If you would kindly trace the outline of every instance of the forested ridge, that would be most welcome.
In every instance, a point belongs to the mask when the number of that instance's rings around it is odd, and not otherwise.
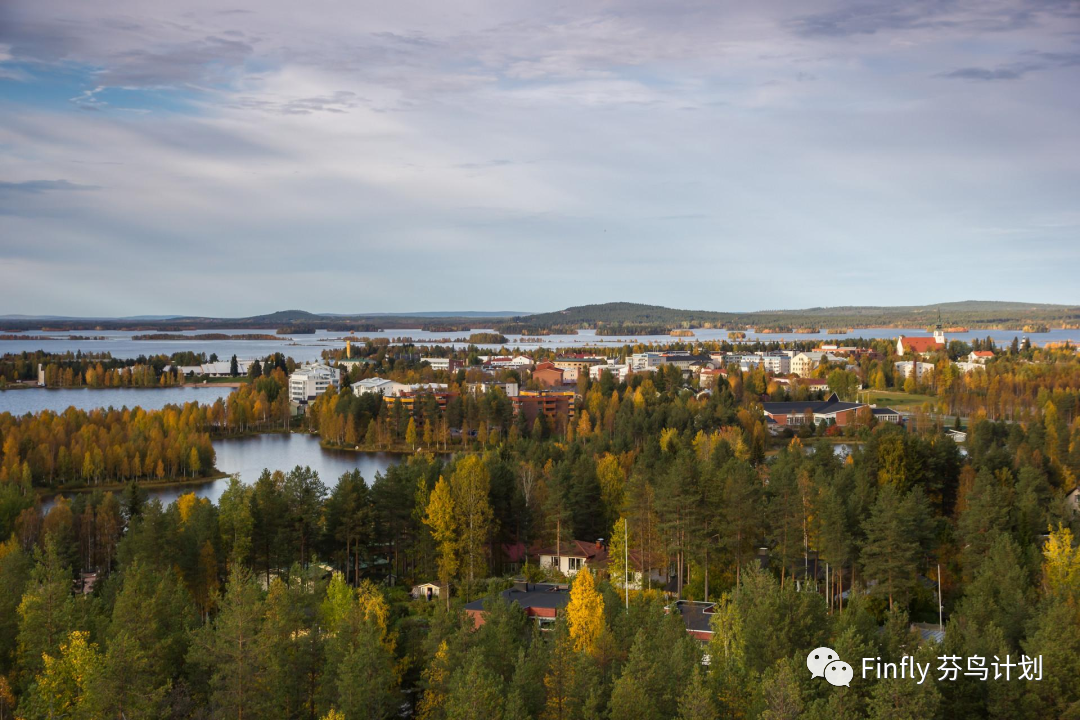
[[[848,431],[856,446],[846,459],[813,434],[782,440],[777,453],[754,406],[762,377],[736,373],[700,398],[675,373],[583,384],[579,414],[565,427],[513,419],[496,390],[463,400],[453,421],[478,430],[454,441],[455,456],[419,453],[377,477],[320,478],[307,468],[269,469],[248,486],[235,478],[216,506],[187,494],[168,507],[146,500],[135,483],[116,493],[100,490],[59,500],[46,514],[24,504],[48,465],[38,448],[110,447],[113,436],[138,446],[157,437],[199,439],[283,420],[272,413],[284,384],[277,369],[217,405],[0,419],[3,456],[0,507],[0,713],[22,717],[131,717],[462,718],[963,717],[1038,718],[1067,715],[1080,709],[1080,554],[1074,546],[1075,515],[1066,498],[1080,468],[1080,425],[1072,376],[1020,370],[1017,422],[993,421],[984,408],[972,414],[964,451],[931,420],[905,429],[870,421]],[[570,604],[550,633],[495,597],[506,586],[504,544],[550,545],[559,537],[608,541],[614,562],[573,580]],[[844,658],[877,657],[896,663],[906,653],[938,665],[937,656],[1043,656],[1042,681],[985,681],[963,676],[949,683],[857,679],[846,689],[810,680],[804,664],[807,650],[830,645]],[[376,418],[434,451],[440,440],[423,432],[452,411],[396,418],[393,403],[368,406],[348,393],[329,393],[316,404],[313,427]],[[708,644],[692,638],[657,586],[631,592],[628,610],[618,583],[623,527],[636,568],[661,574],[673,596],[718,602]],[[942,646],[920,639],[911,622],[937,623],[936,577],[940,565],[946,624]],[[449,591],[449,603],[407,599],[409,582],[434,581]],[[487,597],[487,621],[475,631],[461,604]],[[524,570],[532,580],[556,579],[532,560]]]
[[[180,317],[158,320],[103,319],[83,320],[68,318],[48,320],[50,327],[67,330],[104,328],[162,332],[217,328],[278,329],[282,332],[309,332],[316,328],[333,330],[369,332],[389,328],[416,327],[436,331],[463,331],[485,326],[503,334],[572,332],[579,328],[595,328],[604,334],[633,333],[644,334],[688,327],[774,328],[783,327],[862,328],[871,327],[926,327],[935,324],[942,315],[950,325],[1021,330],[1027,324],[1076,327],[1080,322],[1080,306],[990,301],[968,301],[917,306],[851,306],[741,312],[677,309],[639,303],[615,302],[571,307],[558,311],[508,317],[435,317],[425,314],[361,315],[317,314],[299,310],[284,311],[243,318]],[[3,319],[3,328],[14,330],[41,328],[41,319]]]

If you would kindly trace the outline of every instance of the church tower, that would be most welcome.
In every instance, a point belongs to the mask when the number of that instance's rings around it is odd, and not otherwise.
[[[935,342],[944,345],[946,344],[946,340],[941,319],[940,310],[938,316],[938,322],[935,327],[933,335]]]

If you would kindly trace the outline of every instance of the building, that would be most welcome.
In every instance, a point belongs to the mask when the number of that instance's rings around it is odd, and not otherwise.
[[[617,382],[621,382],[625,381],[630,372],[630,366],[627,364],[606,364],[602,365],[595,365],[589,369],[589,377],[594,381],[599,381],[603,373],[607,371],[611,372],[614,380]]]
[[[400,403],[410,415],[416,415],[419,404],[422,404],[426,397],[433,397],[440,411],[445,411],[449,402],[456,397],[457,393],[449,392],[446,384],[430,383],[405,386],[407,388],[392,395],[384,395],[384,402],[391,407],[396,403]]]
[[[450,372],[454,372],[464,366],[461,360],[450,358],[428,357],[423,357],[420,362],[426,362],[433,370]]]
[[[392,396],[408,390],[410,386],[406,384],[400,383],[384,378],[373,377],[358,381],[352,384],[352,392],[358,396],[365,393],[378,393],[385,396]]]
[[[331,386],[336,388],[340,387],[341,373],[339,369],[323,365],[312,365],[299,368],[290,375],[289,382],[289,393],[290,401],[297,403],[305,403],[315,399]]]
[[[766,371],[776,375],[786,375],[792,372],[791,367],[792,358],[787,354],[779,352],[769,352],[761,354],[761,363]]]
[[[810,392],[823,392],[828,393],[830,390],[827,379],[815,378],[803,378],[799,377],[789,378],[776,377],[771,379],[771,381],[787,389],[789,393],[796,391],[797,388],[804,387]]]
[[[576,383],[579,377],[588,375],[591,368],[598,365],[606,365],[606,361],[602,358],[596,357],[558,357],[553,362],[554,367],[563,370],[563,383]]]
[[[915,361],[901,361],[895,363],[894,370],[896,377],[906,379],[914,375],[916,381],[920,381],[932,374],[934,370],[934,365],[930,363]]]
[[[909,353],[916,355],[927,355],[945,349],[946,338],[943,332],[939,329],[934,332],[933,337],[910,337],[900,336],[897,341],[897,354],[902,356]]]
[[[872,412],[875,419],[879,422],[890,422],[896,424],[900,424],[903,419],[899,412],[890,408],[882,408],[872,407]]]
[[[424,583],[413,586],[410,593],[412,598],[417,599],[422,599],[431,600],[440,596],[440,586],[433,583]]]
[[[676,611],[680,614],[688,633],[697,640],[708,643],[712,638],[714,632],[710,623],[716,611],[716,603],[700,601],[678,600],[665,609],[669,613]]]
[[[805,378],[824,362],[832,364],[839,364],[846,368],[848,364],[847,359],[839,355],[825,352],[815,351],[810,351],[796,354],[791,360],[790,367],[790,372]]]
[[[880,420],[887,420],[899,423],[901,418],[899,413],[888,408],[874,408],[861,403],[840,401],[834,392],[828,399],[819,401],[769,402],[762,403],[763,412],[769,422],[781,427],[803,425],[810,421],[818,424],[832,422],[839,426],[844,426],[854,423],[859,408],[870,407],[872,411],[881,410],[881,413],[873,412],[874,416]]]
[[[550,362],[544,362],[537,365],[532,372],[532,376],[538,383],[547,387],[561,387],[564,383],[564,371]]]
[[[200,376],[205,375],[209,377],[227,377],[231,376],[231,360],[225,360],[190,366],[178,366],[178,370],[186,376]],[[237,366],[238,375],[242,376],[246,376],[252,362],[251,360],[237,360]]]
[[[565,585],[542,583],[536,584],[522,580],[514,582],[513,587],[499,594],[507,603],[515,603],[520,606],[528,617],[534,619],[541,630],[549,630],[553,628],[558,617],[569,603],[569,588]],[[465,605],[464,608],[473,620],[474,628],[482,626],[485,620],[484,600],[476,600]]]
[[[601,542],[591,542],[579,540],[573,540],[562,543],[561,550],[554,547],[539,549],[535,554],[539,556],[539,562],[542,567],[554,568],[567,576],[573,576],[582,568],[587,566],[595,572],[607,566],[607,552]]]
[[[994,353],[991,351],[972,351],[967,357],[967,362],[975,364],[983,364],[987,361],[994,358]]]
[[[477,383],[470,383],[467,387],[470,393],[474,395],[481,395],[492,389],[502,390],[508,397],[516,397],[519,393],[519,384],[515,382],[479,382]]]
[[[513,404],[515,416],[524,414],[529,427],[541,413],[554,423],[554,427],[565,427],[564,423],[570,423],[574,418],[575,414],[576,394],[572,391],[543,390],[537,391],[522,390],[515,396],[510,398]]]
[[[699,383],[701,388],[705,389],[714,388],[717,384],[717,380],[723,378],[725,381],[727,377],[727,371],[723,369],[702,368],[699,373]]]

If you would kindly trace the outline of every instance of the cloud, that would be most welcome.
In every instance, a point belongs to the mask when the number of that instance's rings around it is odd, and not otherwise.
[[[1008,80],[1016,80],[1022,78],[1024,75],[1040,68],[1037,64],[1024,66],[991,69],[974,67],[963,68],[937,75],[941,78],[983,81]]]
[[[60,180],[38,180],[18,182],[12,182],[0,181],[0,197],[19,195],[37,195],[50,192],[55,192],[99,190],[98,186],[73,183],[62,179]]]
[[[0,98],[0,199],[0,255],[22,257],[36,277],[13,292],[0,281],[0,304],[12,311],[64,313],[93,296],[94,312],[220,314],[225,302],[240,315],[271,287],[303,287],[310,306],[349,312],[395,310],[401,278],[390,274],[372,281],[366,267],[409,268],[411,306],[487,307],[492,296],[511,293],[529,307],[552,307],[551,274],[576,301],[613,299],[632,287],[646,300],[678,306],[751,307],[764,292],[770,304],[793,307],[881,294],[872,273],[826,289],[807,279],[826,275],[873,247],[905,248],[890,255],[897,276],[912,277],[891,301],[923,302],[947,286],[966,296],[1005,284],[1034,299],[1072,288],[1068,231],[1038,221],[1070,213],[1080,188],[1080,140],[1072,88],[1079,63],[1074,23],[1058,23],[1076,3],[1011,0],[797,0],[769,3],[630,0],[617,4],[517,4],[483,0],[352,5],[302,13],[288,0],[190,1],[149,6],[139,0],[10,2],[0,3],[0,75],[15,68],[35,78]],[[726,269],[760,264],[763,254],[801,262],[771,264],[768,276],[734,277]],[[732,278],[722,287],[656,271],[669,266]],[[184,293],[195,277],[229,289],[213,296]],[[982,228],[1017,228],[998,246]],[[965,262],[978,271],[958,277],[952,269]],[[1010,271],[1021,259],[1031,278]]]
[[[1066,68],[1080,66],[1080,53],[1030,52],[1026,56],[1038,58],[1038,61],[1019,62],[995,68],[971,67],[962,68],[936,75],[940,78],[982,81],[1016,80],[1034,72],[1055,68]]]

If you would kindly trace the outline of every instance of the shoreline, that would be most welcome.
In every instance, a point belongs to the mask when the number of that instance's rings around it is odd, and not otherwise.
[[[218,388],[225,387],[236,389],[249,384],[245,382],[201,382],[199,383],[186,383],[182,385],[172,385],[164,386],[158,385],[142,386],[100,387],[84,386],[71,386],[51,387],[38,385],[34,383],[12,383],[0,389],[0,392],[11,390],[27,390],[32,389],[52,391],[59,390],[154,390]]]
[[[107,484],[93,485],[70,486],[53,489],[37,488],[37,500],[41,502],[54,499],[59,496],[90,493],[99,490],[116,494],[124,491],[131,483],[105,483]],[[199,485],[212,482],[229,477],[229,474],[216,469],[212,475],[186,479],[174,479],[146,482],[135,482],[140,489],[163,489]]]

